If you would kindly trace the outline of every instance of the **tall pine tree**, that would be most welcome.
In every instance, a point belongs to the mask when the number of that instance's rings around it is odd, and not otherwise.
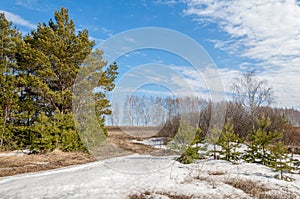
[[[16,55],[18,51],[18,47],[22,42],[22,38],[20,32],[14,27],[12,27],[12,23],[8,21],[5,17],[4,13],[0,13],[0,149],[3,148],[5,149],[14,148],[17,143],[17,140],[13,138],[14,124],[18,116],[17,114],[18,110],[18,93],[19,91],[16,86],[17,86],[18,79],[16,75],[17,73],[17,68]]]
[[[87,56],[91,53],[94,42],[89,40],[87,30],[80,31],[76,34],[74,22],[69,19],[68,10],[62,7],[60,11],[55,11],[55,21],[51,20],[49,21],[48,25],[39,23],[38,28],[25,37],[25,42],[30,45],[31,50],[34,52],[27,55],[26,60],[28,62],[27,67],[29,70],[29,74],[36,77],[40,83],[35,85],[34,91],[38,96],[38,100],[42,109],[50,115],[57,109],[63,113],[70,112],[72,105],[72,98],[71,87],[73,84],[81,64]],[[29,58],[33,58],[31,62]],[[31,56],[38,56],[34,58]]]
[[[75,125],[72,114],[72,99],[74,95],[72,87],[77,77],[78,71],[88,66],[89,70],[93,64],[94,72],[98,74],[93,76],[99,79],[93,79],[100,90],[96,94],[96,103],[89,105],[95,108],[101,128],[93,128],[100,134],[104,132],[103,128],[104,124],[103,114],[110,114],[109,105],[106,95],[106,91],[111,91],[114,87],[114,81],[116,77],[118,68],[116,64],[106,67],[107,63],[102,60],[102,51],[98,50],[91,52],[95,42],[89,40],[88,31],[86,30],[76,32],[73,20],[69,19],[68,10],[62,7],[60,11],[55,11],[54,16],[54,20],[51,19],[48,24],[42,23],[38,24],[37,29],[33,31],[25,37],[17,60],[21,69],[18,75],[23,77],[23,81],[18,85],[23,89],[20,97],[22,102],[20,108],[23,114],[27,118],[22,120],[24,126],[28,126],[30,132],[34,134],[30,136],[34,141],[35,149],[40,140],[52,140],[55,134],[55,141],[47,144],[47,148],[51,150],[53,147],[50,143],[64,150],[73,150],[82,149],[82,144],[75,129]],[[34,125],[43,125],[44,118],[49,118],[51,124],[55,132],[51,131],[46,135],[38,130]],[[44,114],[43,118],[39,114]]]

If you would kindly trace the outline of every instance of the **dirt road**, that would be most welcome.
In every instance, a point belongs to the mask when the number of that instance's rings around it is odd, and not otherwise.
[[[98,148],[93,152],[93,154],[97,160],[107,159],[109,158],[132,154],[136,153],[138,154],[158,156],[172,155],[171,151],[155,148],[151,146],[132,142],[132,140],[139,140],[146,139],[156,134],[154,131],[157,129],[150,130],[145,127],[142,129],[131,127],[132,128],[127,127],[127,129],[113,128],[108,128],[108,137],[104,143]],[[147,138],[147,134],[150,135]],[[144,136],[139,136],[142,134]]]

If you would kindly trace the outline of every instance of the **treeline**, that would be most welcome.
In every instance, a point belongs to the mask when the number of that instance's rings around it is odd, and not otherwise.
[[[150,96],[133,95],[131,96],[126,96],[124,101],[112,102],[112,114],[107,116],[107,124],[113,126],[159,126],[163,125],[168,120],[182,113],[191,113],[193,112],[198,114],[201,110],[207,103],[207,100],[201,98],[195,97],[187,97],[183,98]]]
[[[72,86],[80,69],[86,66],[85,60],[89,60],[89,63],[96,64],[95,71],[100,74],[101,78],[98,82],[99,92],[95,94],[97,99],[95,104],[99,119],[99,125],[104,126],[104,114],[110,114],[109,103],[106,97],[106,92],[112,90],[114,86],[113,82],[117,74],[117,65],[115,64],[108,66],[106,62],[102,60],[102,52],[99,50],[92,51],[96,42],[89,40],[88,30],[76,31],[74,22],[69,17],[67,9],[61,7],[61,10],[54,12],[54,19],[50,19],[48,23],[39,23],[35,29],[25,36],[10,22],[6,19],[4,13],[0,13],[0,150],[5,150],[22,149],[27,148],[31,150],[42,151],[48,151],[57,148],[68,151],[77,150],[84,150],[85,148],[75,127],[72,110],[72,99],[73,95]],[[100,129],[99,134],[105,131]]]
[[[269,131],[282,131],[283,135],[282,140],[285,144],[297,146],[300,142],[300,135],[296,131],[293,125],[287,118],[285,113],[289,111],[289,109],[274,108],[266,107],[260,107],[257,111],[253,122],[253,115],[249,114],[243,107],[242,105],[237,102],[221,102],[214,105],[216,107],[226,107],[225,116],[224,115],[225,120],[224,123],[230,121],[230,123],[233,127],[232,131],[241,138],[244,139],[248,137],[254,129],[258,128],[258,124],[256,122],[257,118],[259,118],[263,115],[269,118],[271,122],[267,129]],[[185,114],[176,116],[172,118],[167,120],[163,127],[158,134],[158,136],[169,137],[174,137],[177,133],[180,122],[181,119],[188,120],[191,126],[201,128],[201,138],[203,138],[210,133],[209,131],[210,124],[211,119],[213,102],[208,101],[204,104],[202,104],[202,110],[197,113],[189,113],[187,117]],[[215,111],[219,111],[216,108]]]
[[[294,141],[300,142],[300,136],[297,135],[293,126],[297,125],[300,120],[300,112],[294,109],[282,108],[272,108],[268,106],[261,106],[256,108],[255,115],[253,115],[240,103],[236,101],[230,101],[215,103],[209,100],[199,97],[183,97],[179,98],[169,97],[134,96],[127,96],[125,101],[122,104],[115,102],[112,107],[113,114],[107,116],[107,124],[113,126],[161,126],[163,127],[159,133],[160,136],[173,137],[177,131],[179,125],[179,121],[183,116],[185,120],[188,120],[193,127],[201,127],[203,136],[207,133],[210,123],[212,112],[212,107],[215,107],[214,111],[221,112],[225,106],[225,119],[230,120],[234,128],[234,132],[242,137],[246,137],[256,124],[252,118],[258,118],[263,114],[270,118],[272,122],[268,130],[280,130],[285,129],[284,139],[286,143]]]

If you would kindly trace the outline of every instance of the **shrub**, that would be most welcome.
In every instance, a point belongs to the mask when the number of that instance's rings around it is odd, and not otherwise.
[[[70,113],[64,114],[58,111],[56,111],[53,117],[49,117],[43,112],[38,116],[38,120],[34,124],[33,128],[34,130],[33,139],[31,147],[31,150],[36,151],[42,151],[46,152],[51,151],[55,149],[60,149],[64,151],[72,151],[85,150],[85,149],[75,128],[73,119],[73,115]]]
[[[177,157],[177,161],[179,161],[181,163],[186,164],[190,164],[194,162],[194,160],[199,159],[199,155],[198,152],[200,149],[200,147],[189,147],[178,159]]]

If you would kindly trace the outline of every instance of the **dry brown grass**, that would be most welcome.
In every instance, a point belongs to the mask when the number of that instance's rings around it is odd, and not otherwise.
[[[254,181],[241,179],[233,179],[225,181],[225,183],[230,185],[233,186],[233,187],[241,190],[253,197],[257,199],[296,199],[297,197],[292,193],[284,191],[276,193],[267,192],[271,190],[269,189],[264,185]]]
[[[294,194],[290,193],[281,193],[276,195],[272,194],[273,195],[266,193],[264,193],[260,195],[258,199],[295,199],[298,197]]]
[[[137,194],[132,194],[127,198],[132,199],[147,199],[154,198],[150,196],[153,194],[157,194],[161,196],[166,196],[171,199],[190,199],[194,196],[190,195],[178,194],[167,192],[155,192],[151,193],[150,191],[145,191],[145,192]]]
[[[219,171],[215,170],[217,171],[209,171],[208,174],[211,175],[222,175],[227,174],[223,171]]]
[[[107,127],[109,133],[118,132],[126,133],[133,137],[136,137],[137,139],[142,138],[149,138],[154,136],[157,135],[161,127],[157,126],[106,126],[106,129]]]
[[[226,180],[225,183],[234,187],[235,188],[239,189],[252,196],[256,198],[260,198],[260,195],[265,194],[269,189],[263,185],[260,184],[254,181],[241,179],[237,178],[237,179]]]
[[[6,156],[0,156],[0,177],[9,176],[24,173],[31,172],[35,172],[39,171],[53,169],[73,165],[81,164],[90,162],[95,161],[95,158],[88,154],[81,152],[64,152],[57,150],[53,151],[53,152],[45,154],[18,155]]]
[[[114,132],[109,132],[108,141],[120,148],[129,152],[134,153],[145,154],[149,154],[157,149],[153,148],[155,147],[145,145],[143,144],[131,142],[131,140],[137,139],[136,138],[136,137],[129,135],[121,131],[112,131]]]

